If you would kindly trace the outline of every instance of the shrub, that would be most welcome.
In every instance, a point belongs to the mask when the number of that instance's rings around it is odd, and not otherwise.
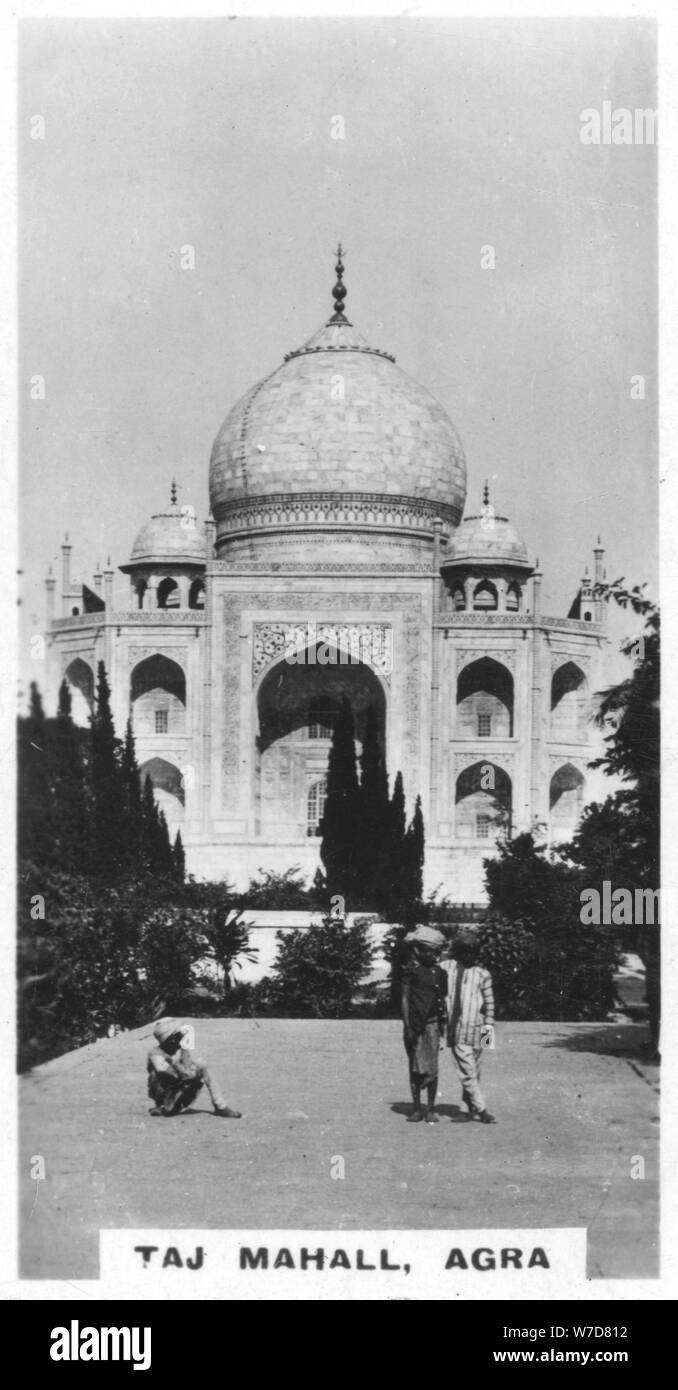
[[[279,947],[274,974],[259,987],[258,999],[267,1009],[286,1016],[308,1016],[322,1018],[339,1018],[348,1016],[352,1011],[353,1000],[359,988],[363,999],[373,993],[372,987],[362,983],[369,972],[375,951],[369,941],[367,923],[359,921],[348,927],[342,919],[326,917],[319,923],[314,923],[306,931],[276,932]]]

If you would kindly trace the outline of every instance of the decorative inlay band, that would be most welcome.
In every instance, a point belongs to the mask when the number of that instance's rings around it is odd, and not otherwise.
[[[254,679],[279,659],[287,659],[292,664],[309,661],[308,651],[313,652],[313,664],[350,664],[364,662],[388,680],[393,669],[393,631],[390,624],[346,624],[316,623],[310,620],[306,623],[254,623],[252,671]],[[316,644],[321,644],[316,656]]]
[[[418,532],[432,532],[434,520],[439,517],[455,528],[461,517],[461,507],[420,498],[387,495],[382,493],[320,492],[293,493],[264,495],[223,504],[216,509],[220,539],[240,533],[293,526],[303,526],[383,528],[389,527]]]

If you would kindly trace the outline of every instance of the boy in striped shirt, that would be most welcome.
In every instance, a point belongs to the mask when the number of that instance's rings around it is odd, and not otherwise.
[[[448,992],[447,1001],[448,1015],[447,1038],[462,1086],[462,1095],[471,1119],[486,1124],[497,1123],[488,1111],[480,1085],[481,1058],[485,1048],[494,1044],[494,998],[490,972],[478,964],[475,944],[467,938],[460,938],[453,947],[453,959],[442,962],[448,976]]]

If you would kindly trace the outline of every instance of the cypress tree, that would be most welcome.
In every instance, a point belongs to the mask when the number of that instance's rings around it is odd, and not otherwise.
[[[183,884],[185,880],[185,854],[180,830],[177,830],[176,836],[173,848],[173,858],[174,874],[178,883]]]
[[[145,856],[141,780],[136,754],[131,718],[128,718],[122,754],[121,768],[125,805],[126,829],[126,858],[130,870],[143,873],[145,869]]]
[[[391,895],[393,862],[387,770],[379,737],[377,715],[371,704],[367,712],[362,754],[360,759],[361,773],[357,868],[362,905],[369,908],[381,910]]]
[[[150,777],[145,776],[142,797],[142,866],[149,875],[161,878],[173,877],[175,866],[167,824],[164,814],[157,806]]]
[[[353,715],[350,703],[344,695],[335,725],[328,761],[326,802],[322,825],[321,859],[325,868],[327,895],[341,894],[348,902],[353,902],[356,890],[356,877],[359,825],[359,790],[356,764]]]
[[[399,770],[395,779],[393,791],[389,807],[389,836],[390,882],[387,903],[388,910],[398,914],[402,909],[407,890],[406,807],[402,774]]]
[[[423,877],[425,837],[421,798],[417,796],[414,814],[407,832],[405,844],[406,880],[405,889],[405,903],[412,913],[416,913],[416,909],[423,899]]]
[[[92,719],[93,861],[93,870],[96,875],[110,882],[120,877],[127,867],[126,842],[125,801],[120,754],[120,745],[115,733],[110,703],[110,690],[103,661],[98,663],[97,698],[96,709]]]
[[[175,873],[175,863],[173,855],[173,849],[164,812],[160,809],[158,813],[158,836],[157,867],[156,871],[158,876],[164,878],[172,878]]]
[[[47,750],[54,809],[54,832],[52,858],[56,866],[70,874],[85,874],[89,871],[91,856],[90,832],[91,818],[90,793],[86,773],[86,746],[89,741],[87,737],[73,722],[71,714],[72,701],[69,685],[65,679],[60,686],[56,720],[50,721]]]
[[[17,781],[18,803],[18,851],[21,858],[40,866],[48,863],[52,852],[54,825],[54,809],[47,750],[47,726],[40,692],[36,683],[30,684],[30,700],[29,715],[19,720],[18,737],[18,777]]]

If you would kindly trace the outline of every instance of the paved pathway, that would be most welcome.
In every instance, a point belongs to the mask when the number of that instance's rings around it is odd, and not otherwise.
[[[495,1128],[467,1123],[458,1110],[459,1090],[447,1052],[442,1059],[439,1125],[407,1125],[408,1084],[400,1024],[391,1021],[195,1020],[198,1047],[223,1078],[227,1099],[246,1113],[239,1122],[213,1118],[208,1099],[199,1098],[192,1113],[170,1121],[149,1118],[145,1093],[145,1058],[151,1026],[58,1058],[23,1077],[21,1141],[22,1277],[92,1278],[98,1275],[98,1229],[102,1227],[345,1228],[442,1228],[587,1226],[589,1273],[593,1277],[657,1277],[658,1121],[657,1069],[640,1060],[645,1033],[643,1024],[501,1024],[485,1065],[488,1101],[499,1122]],[[30,1176],[30,1156],[45,1158],[46,1179],[37,1186]],[[345,1179],[332,1179],[332,1158],[344,1158]],[[631,1178],[634,1155],[644,1159],[645,1179]]]

